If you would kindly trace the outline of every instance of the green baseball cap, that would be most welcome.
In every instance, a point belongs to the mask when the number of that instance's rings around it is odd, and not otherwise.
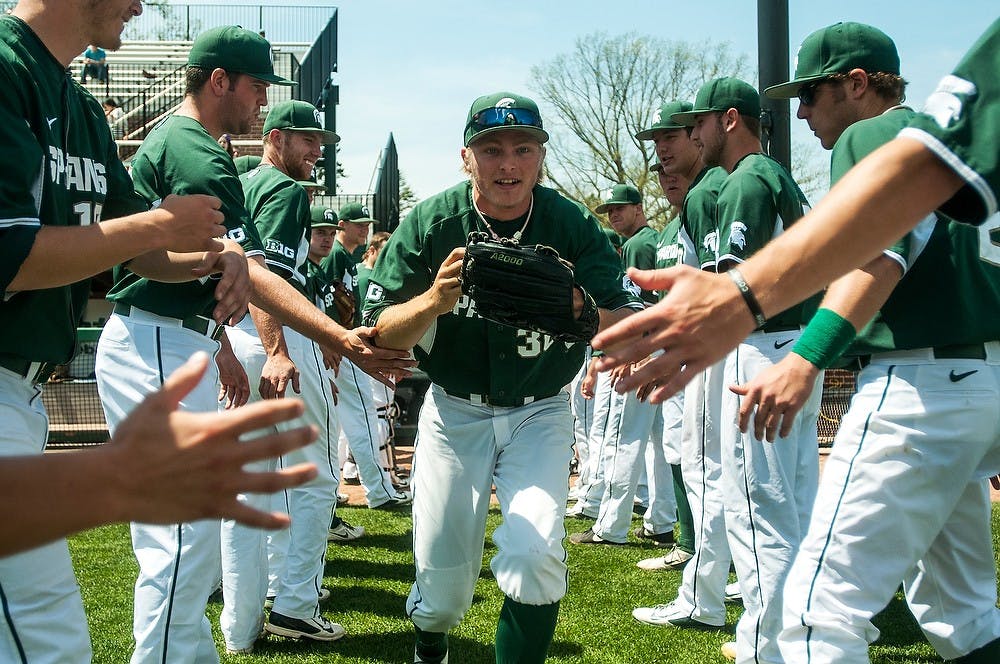
[[[856,68],[869,72],[881,72],[900,75],[900,60],[894,41],[880,30],[865,24],[853,22],[841,22],[811,33],[802,43],[797,53],[794,78],[790,81],[769,87],[763,92],[768,97],[778,99],[795,97],[804,84],[826,78],[833,74],[846,73]]]
[[[323,144],[335,144],[341,139],[335,132],[325,130],[322,125],[320,112],[310,103],[296,100],[288,100],[274,105],[270,110],[263,125],[263,135],[267,134],[273,129],[319,133],[321,135]]]
[[[222,26],[203,31],[194,41],[189,52],[187,65],[211,71],[219,67],[230,72],[246,74],[256,79],[279,85],[295,86],[295,82],[276,75],[273,69],[273,57],[270,43],[263,37],[257,33],[238,26]]]
[[[652,119],[652,125],[648,128],[638,132],[634,135],[637,140],[653,140],[653,135],[656,131],[667,130],[684,129],[686,125],[678,124],[671,119],[673,114],[690,111],[693,107],[691,103],[686,101],[673,101],[664,104],[654,112]]]
[[[338,220],[356,223],[372,223],[377,221],[370,216],[369,208],[358,202],[351,202],[342,207],[338,216]]]
[[[508,92],[499,92],[477,98],[471,105],[464,131],[464,144],[467,148],[473,140],[501,130],[516,129],[529,134],[541,143],[545,143],[549,137],[543,126],[542,120],[536,103],[527,97]]]
[[[236,168],[238,174],[244,174],[257,167],[262,162],[262,157],[258,155],[242,155],[235,158],[234,161]]]
[[[310,206],[311,227],[336,227],[339,225],[336,212],[327,206],[317,205]]]
[[[695,101],[691,110],[674,114],[670,117],[673,122],[687,126],[693,126],[697,115],[712,112],[724,112],[731,108],[735,108],[740,114],[756,118],[760,116],[760,100],[758,91],[748,83],[734,77],[721,77],[708,82],[698,90]]]
[[[628,184],[616,184],[610,189],[605,191],[602,196],[602,203],[596,207],[596,212],[604,214],[610,206],[615,205],[632,205],[642,203],[641,195],[637,188]]]

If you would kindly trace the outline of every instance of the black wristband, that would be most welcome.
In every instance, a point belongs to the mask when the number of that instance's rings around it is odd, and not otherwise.
[[[766,318],[760,305],[740,271],[736,268],[731,268],[727,273],[739,290],[756,324],[756,329],[760,329],[766,324]]]

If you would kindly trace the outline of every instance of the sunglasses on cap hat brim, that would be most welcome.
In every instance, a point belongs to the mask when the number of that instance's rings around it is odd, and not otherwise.
[[[542,128],[542,122],[538,113],[528,109],[495,107],[482,110],[473,115],[469,125],[477,132],[487,129],[509,126],[513,128],[519,126],[528,126]]]
[[[799,87],[796,96],[801,104],[807,106],[812,106],[816,100],[817,91],[821,85],[831,82],[832,78],[824,78],[807,82]]]

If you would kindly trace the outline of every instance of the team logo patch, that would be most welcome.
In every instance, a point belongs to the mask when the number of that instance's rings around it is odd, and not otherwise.
[[[314,109],[313,112],[315,121],[317,125],[322,126],[321,114],[320,113],[318,109]]]
[[[602,197],[602,199],[606,202],[610,201],[612,200],[614,196],[613,191],[612,189],[606,189]]]
[[[513,98],[508,97],[504,97],[497,101],[494,108],[513,108],[516,102]]]
[[[369,210],[367,206],[362,206],[361,209],[362,214],[366,217],[370,217],[371,216]]]
[[[324,221],[332,221],[330,222],[336,221],[336,215],[332,209],[327,208],[323,212],[323,217]]]
[[[652,119],[653,124],[659,124],[661,121],[661,110],[662,109],[658,108],[654,111]]]
[[[741,250],[745,249],[746,245],[746,236],[747,226],[741,222],[734,222],[731,227],[730,232],[730,246],[735,247]]]
[[[385,293],[383,288],[379,285],[373,282],[370,282],[366,294],[366,300],[370,302],[380,302],[384,297]]]
[[[953,75],[948,75],[941,80],[936,89],[926,101],[923,111],[933,117],[940,127],[945,129],[960,118],[963,105],[960,95],[968,97],[976,93],[977,89],[974,83]]]
[[[705,236],[702,245],[704,249],[713,254],[717,253],[718,249],[718,234],[716,231],[712,231]]]

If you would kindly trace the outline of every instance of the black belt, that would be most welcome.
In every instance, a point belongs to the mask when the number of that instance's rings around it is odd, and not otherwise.
[[[463,393],[442,388],[447,395],[468,401],[474,405],[478,405],[500,407],[518,407],[555,396],[558,392],[551,394],[540,396],[527,396],[516,399],[501,398],[497,399],[491,398],[487,395]]]
[[[932,349],[935,359],[962,359],[985,360],[987,359],[986,349],[984,344],[980,343],[978,344],[963,344],[943,346],[936,346]]]
[[[4,355],[0,355],[0,366],[12,372],[37,384],[47,382],[54,371],[56,365],[48,363],[27,360],[16,356]],[[35,370],[31,371],[34,364]]]
[[[179,318],[163,316],[178,321],[181,327],[205,336],[209,336],[214,340],[218,340],[221,336],[224,330],[224,326],[218,325],[211,319],[203,316],[196,315],[183,318]],[[124,303],[119,302],[114,304],[114,313],[118,315],[127,317],[131,315],[132,306]]]

